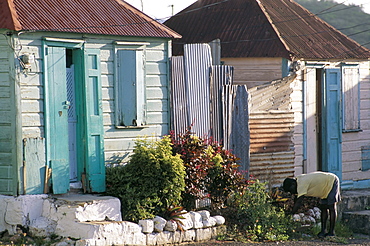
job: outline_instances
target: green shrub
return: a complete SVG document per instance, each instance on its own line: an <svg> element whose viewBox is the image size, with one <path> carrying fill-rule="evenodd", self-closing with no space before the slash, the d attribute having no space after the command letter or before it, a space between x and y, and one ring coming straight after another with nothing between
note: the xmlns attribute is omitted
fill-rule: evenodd
<svg viewBox="0 0 370 246"><path fill-rule="evenodd" d="M183 163L179 155L172 155L172 151L170 138L167 136L158 141L148 141L148 139L140 139L136 141L135 148L128 164L124 166L111 167L107 168L107 194L117 197L121 200L122 210L122 215L125 220L136 222L141 219L147 219L163 213L171 206L181 204L182 199L181 195L185 187L185 172Z"/></svg>
<svg viewBox="0 0 370 246"><path fill-rule="evenodd" d="M255 241L270 241L287 240L294 231L295 228L290 216L286 216L284 211L280 208L273 206L266 190L266 183L262 183L257 180L251 180L243 192L234 193L228 204L230 208L229 214L231 217L230 222L235 224L240 231L250 240Z"/></svg>

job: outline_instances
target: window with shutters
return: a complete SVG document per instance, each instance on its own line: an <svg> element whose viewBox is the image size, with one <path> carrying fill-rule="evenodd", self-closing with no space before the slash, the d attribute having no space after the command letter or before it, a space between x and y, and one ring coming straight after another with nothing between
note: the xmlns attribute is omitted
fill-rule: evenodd
<svg viewBox="0 0 370 246"><path fill-rule="evenodd" d="M145 75L145 53L146 43L137 43L117 42L115 49L116 80L115 100L116 104L116 127L143 127L146 123L146 110Z"/></svg>
<svg viewBox="0 0 370 246"><path fill-rule="evenodd" d="M359 69L358 65L350 65L344 64L346 65L342 65L342 100L343 106L343 131L360 131L360 94L359 73Z"/></svg>

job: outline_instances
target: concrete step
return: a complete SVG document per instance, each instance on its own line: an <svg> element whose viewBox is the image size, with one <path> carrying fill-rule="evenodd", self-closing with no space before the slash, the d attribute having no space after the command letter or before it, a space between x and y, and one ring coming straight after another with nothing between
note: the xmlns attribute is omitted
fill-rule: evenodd
<svg viewBox="0 0 370 246"><path fill-rule="evenodd" d="M352 231L356 233L360 233L370 235L370 210L368 210L370 207L370 189L358 189L354 190L342 190L342 201L338 205L338 215L339 219L343 221Z"/></svg>
<svg viewBox="0 0 370 246"><path fill-rule="evenodd" d="M351 212L347 211L342 214L342 219L345 223L352 231L356 233L360 233L370 235L370 210L364 210L360 211L355 211Z"/></svg>
<svg viewBox="0 0 370 246"><path fill-rule="evenodd" d="M370 206L370 189L359 189L355 190L343 190L342 193L342 200L339 204L340 210L342 212L350 211L365 210L365 208Z"/></svg>

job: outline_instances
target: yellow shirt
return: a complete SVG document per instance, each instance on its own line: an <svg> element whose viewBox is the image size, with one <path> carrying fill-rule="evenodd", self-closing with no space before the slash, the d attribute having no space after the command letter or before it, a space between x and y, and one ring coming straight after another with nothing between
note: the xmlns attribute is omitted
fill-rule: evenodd
<svg viewBox="0 0 370 246"><path fill-rule="evenodd" d="M316 197L323 199L326 199L331 190L333 186L333 184L336 178L336 175L331 173L321 172L312 172L314 173L304 174L300 175L296 177L297 179L297 189L298 197L305 195L305 196Z"/></svg>

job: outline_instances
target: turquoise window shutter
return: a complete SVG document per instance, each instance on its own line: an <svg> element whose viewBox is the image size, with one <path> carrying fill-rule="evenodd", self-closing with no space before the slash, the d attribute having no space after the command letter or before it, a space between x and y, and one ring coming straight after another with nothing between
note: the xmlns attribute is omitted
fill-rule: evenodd
<svg viewBox="0 0 370 246"><path fill-rule="evenodd" d="M117 110L117 125L122 126L140 126L145 124L145 100L144 65L143 50L137 49L123 49L117 51L117 81L118 79L116 99L118 107Z"/></svg>

